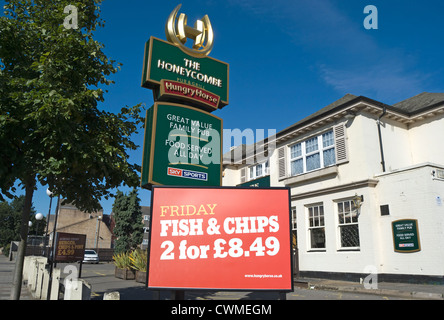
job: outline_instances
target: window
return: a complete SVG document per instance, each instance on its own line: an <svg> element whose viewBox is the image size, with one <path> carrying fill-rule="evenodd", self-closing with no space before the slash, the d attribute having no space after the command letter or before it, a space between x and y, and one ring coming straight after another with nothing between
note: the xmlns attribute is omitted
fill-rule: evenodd
<svg viewBox="0 0 444 320"><path fill-rule="evenodd" d="M325 232L324 211L322 203L321 205L316 205L308 207L309 228L310 242L311 249L326 249Z"/></svg>
<svg viewBox="0 0 444 320"><path fill-rule="evenodd" d="M380 210L381 216L391 215L390 214L389 205L382 205L380 206Z"/></svg>
<svg viewBox="0 0 444 320"><path fill-rule="evenodd" d="M303 174L304 170L302 152L302 142L298 144L294 145L290 148L291 152L291 175Z"/></svg>
<svg viewBox="0 0 444 320"><path fill-rule="evenodd" d="M305 141L306 161L306 171L312 171L316 169L320 168L320 156L318 146L318 137L316 137Z"/></svg>
<svg viewBox="0 0 444 320"><path fill-rule="evenodd" d="M291 146L290 149L290 159L291 175L293 176L308 172L333 165L336 163L335 155L334 138L333 129L323 134L309 139Z"/></svg>
<svg viewBox="0 0 444 320"><path fill-rule="evenodd" d="M294 206L291 207L292 225L292 246L293 248L297 248L297 228L296 211L296 207Z"/></svg>
<svg viewBox="0 0 444 320"><path fill-rule="evenodd" d="M341 248L359 248L360 244L359 238L358 217L358 212L352 200L348 200L337 203L338 207L338 222L340 233L340 240Z"/></svg>
<svg viewBox="0 0 444 320"><path fill-rule="evenodd" d="M323 147L323 161L324 167L327 167L335 164L335 158L334 139L333 130L330 131L322 135Z"/></svg>
<svg viewBox="0 0 444 320"><path fill-rule="evenodd" d="M249 167L249 180L253 180L266 175L269 173L269 163L267 160L266 162Z"/></svg>

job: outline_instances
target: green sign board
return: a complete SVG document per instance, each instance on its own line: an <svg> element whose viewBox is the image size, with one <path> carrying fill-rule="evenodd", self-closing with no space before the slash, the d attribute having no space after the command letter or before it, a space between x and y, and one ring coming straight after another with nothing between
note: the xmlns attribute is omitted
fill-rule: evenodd
<svg viewBox="0 0 444 320"><path fill-rule="evenodd" d="M154 185L199 186L221 186L221 167L222 154L221 145L222 119L206 112L184 105L170 103L156 102L147 112L146 118L141 183L142 187L149 188Z"/></svg>
<svg viewBox="0 0 444 320"><path fill-rule="evenodd" d="M409 253L421 251L420 244L418 226L417 220L413 219L406 219L402 220L392 221L392 230L393 234L394 250L401 253Z"/></svg>
<svg viewBox="0 0 444 320"><path fill-rule="evenodd" d="M266 187L270 187L270 175L252 180L238 185L240 187L261 187L259 188Z"/></svg>
<svg viewBox="0 0 444 320"><path fill-rule="evenodd" d="M198 98L214 100L208 93L213 94L219 97L218 107L221 108L228 104L229 80L229 66L228 64L209 57L194 57L186 53L176 46L165 41L150 36L150 40L146 43L143 68L142 81L142 86L153 90L156 100L160 90L161 80L168 80L178 82L192 86L198 90L193 95L194 99L199 94Z"/></svg>

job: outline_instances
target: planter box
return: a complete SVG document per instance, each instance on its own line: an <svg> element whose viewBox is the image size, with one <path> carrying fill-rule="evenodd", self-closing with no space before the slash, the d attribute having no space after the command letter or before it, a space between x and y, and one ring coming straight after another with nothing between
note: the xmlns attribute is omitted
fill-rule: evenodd
<svg viewBox="0 0 444 320"><path fill-rule="evenodd" d="M144 271L138 271L137 269L136 273L136 277L135 275L136 279L135 277L136 282L145 283L146 281L146 272Z"/></svg>
<svg viewBox="0 0 444 320"><path fill-rule="evenodd" d="M116 267L115 270L115 277L118 278L126 280L131 280L135 279L135 273L133 270L125 269L121 269Z"/></svg>

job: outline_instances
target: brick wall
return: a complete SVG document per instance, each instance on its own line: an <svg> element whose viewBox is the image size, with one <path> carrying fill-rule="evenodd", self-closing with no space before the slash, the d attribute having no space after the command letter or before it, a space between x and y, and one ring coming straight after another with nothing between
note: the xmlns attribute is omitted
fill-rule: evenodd
<svg viewBox="0 0 444 320"><path fill-rule="evenodd" d="M86 248L111 248L111 239L112 235L107 225L102 220L97 217L103 217L103 211L91 213L84 212L71 205L67 205L62 205L60 208L57 224L57 228L56 232L63 232L80 234L84 234L87 236L86 241ZM53 231L55 216L51 215L48 227L50 233Z"/></svg>

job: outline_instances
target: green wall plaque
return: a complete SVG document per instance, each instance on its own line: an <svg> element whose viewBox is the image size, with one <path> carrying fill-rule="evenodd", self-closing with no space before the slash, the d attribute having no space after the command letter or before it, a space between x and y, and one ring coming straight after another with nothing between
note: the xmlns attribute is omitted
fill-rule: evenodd
<svg viewBox="0 0 444 320"><path fill-rule="evenodd" d="M417 252L421 250L419 236L418 223L416 219L403 219L403 220L392 221L392 230L393 234L394 250L401 253L408 253Z"/></svg>

